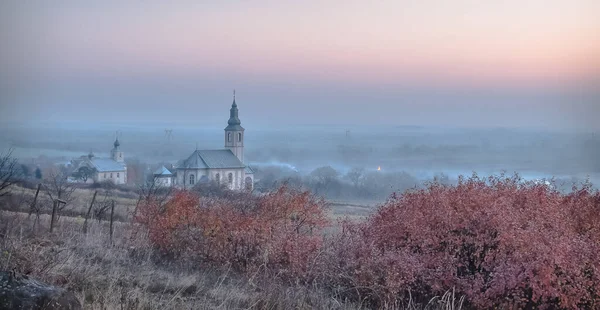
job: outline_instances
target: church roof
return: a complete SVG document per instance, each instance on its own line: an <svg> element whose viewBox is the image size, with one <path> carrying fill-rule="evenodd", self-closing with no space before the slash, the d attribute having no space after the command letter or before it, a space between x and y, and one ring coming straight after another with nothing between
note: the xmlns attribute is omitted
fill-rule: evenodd
<svg viewBox="0 0 600 310"><path fill-rule="evenodd" d="M156 170L153 174L156 175L171 176L172 174L168 169L163 166L162 166Z"/></svg>
<svg viewBox="0 0 600 310"><path fill-rule="evenodd" d="M245 168L245 165L228 149L224 149L220 150L196 150L177 168L207 169L214 168Z"/></svg>
<svg viewBox="0 0 600 310"><path fill-rule="evenodd" d="M252 174L255 172L248 166L246 166L245 169L245 174Z"/></svg>
<svg viewBox="0 0 600 310"><path fill-rule="evenodd" d="M121 163L109 158L94 158L90 160L91 165L99 172L124 171L125 169L125 164Z"/></svg>

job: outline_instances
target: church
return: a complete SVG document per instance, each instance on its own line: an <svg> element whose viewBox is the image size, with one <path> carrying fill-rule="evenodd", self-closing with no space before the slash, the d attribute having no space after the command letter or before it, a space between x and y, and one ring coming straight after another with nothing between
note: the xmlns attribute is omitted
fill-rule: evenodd
<svg viewBox="0 0 600 310"><path fill-rule="evenodd" d="M215 182L219 184L225 184L229 189L236 190L253 190L254 174L251 168L245 165L244 160L244 147L245 129L241 126L241 122L238 116L238 108L235 99L235 91L234 93L233 102L230 110L230 114L227 127L224 130L224 149L208 150L200 150L196 149L188 158L180 162L176 167L176 179L174 183L179 187L184 188L189 188L200 182Z"/></svg>
<svg viewBox="0 0 600 310"><path fill-rule="evenodd" d="M127 184L127 168L124 161L124 154L121 150L118 138L116 138L111 151L111 158L97 158L91 151L90 154L71 161L71 164L75 169L73 176L77 181L85 183L94 182L94 183L108 181L112 182L115 184Z"/></svg>

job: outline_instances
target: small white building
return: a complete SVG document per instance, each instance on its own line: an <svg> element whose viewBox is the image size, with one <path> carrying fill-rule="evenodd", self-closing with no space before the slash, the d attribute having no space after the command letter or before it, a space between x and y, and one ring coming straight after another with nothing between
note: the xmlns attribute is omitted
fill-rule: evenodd
<svg viewBox="0 0 600 310"><path fill-rule="evenodd" d="M253 190L254 175L252 169L244 164L244 135L245 129L241 126L241 122L238 116L238 110L234 94L233 102L230 111L230 117L228 121L228 125L224 130L224 149L210 150L196 150L186 159L180 162L176 168L176 179L175 183L178 187L187 188L191 187L200 182L206 182L213 181L221 184L225 184L232 190Z"/></svg>
<svg viewBox="0 0 600 310"><path fill-rule="evenodd" d="M157 186L164 187L170 187L174 185L174 176L166 167L162 166L156 170L153 175L155 185Z"/></svg>
<svg viewBox="0 0 600 310"><path fill-rule="evenodd" d="M87 183L93 182L97 183L98 182L110 181L116 184L127 184L127 168L124 162L124 154L120 148L120 143L117 138L114 143L111 152L111 158L96 158L92 152L88 155L72 161L72 163L75 168L74 176L80 181Z"/></svg>

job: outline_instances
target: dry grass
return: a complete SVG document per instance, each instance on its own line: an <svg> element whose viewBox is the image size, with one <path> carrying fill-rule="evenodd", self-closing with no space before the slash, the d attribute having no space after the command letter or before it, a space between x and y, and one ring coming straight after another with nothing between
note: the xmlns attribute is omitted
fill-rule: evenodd
<svg viewBox="0 0 600 310"><path fill-rule="evenodd" d="M134 210L137 200L137 194L130 192L121 192L117 190L107 191L99 189L94 207L99 207L104 201L115 200L115 219L118 221L130 221L132 212ZM11 190L11 196L0 201L0 209L22 212L29 212L30 206L34 199L36 189L15 186ZM91 202L93 194L95 190L86 188L77 188L72 195L72 200L65 206L61 214L73 217L79 216L84 217ZM38 194L37 204L41 209L41 214L50 214L52 209L52 202L48 195L42 190Z"/></svg>
<svg viewBox="0 0 600 310"><path fill-rule="evenodd" d="M308 286L292 286L274 282L267 282L256 277L252 279L234 273L226 269L179 265L175 263L160 263L143 236L132 237L129 223L116 223L114 243L110 244L107 224L94 222L87 235L82 234L80 220L66 217L62 218L54 234L45 233L49 221L48 216L41 216L38 235L31 232L32 222L25 214L0 211L1 247L0 268L25 273L46 282L65 287L74 292L87 309L286 309L351 309L359 307L328 295L325 290Z"/></svg>
<svg viewBox="0 0 600 310"><path fill-rule="evenodd" d="M132 234L132 225L126 221L115 223L114 237L111 244L109 236L109 224L105 221L91 221L88 234L82 234L83 218L76 216L83 213L89 205L93 190L78 190L76 198L72 203L70 216L62 215L53 233L48 233L49 215L41 215L39 222L34 226L35 216L29 217L23 211L27 210L27 200L34 197L34 190L16 188L12 198L3 202L4 207L9 206L11 211L0 211L0 269L17 271L48 283L64 287L74 292L86 309L360 309L365 307L359 303L344 300L330 289L316 284L310 285L283 283L264 274L244 275L234 273L225 266L208 267L161 258L151 247L143 234ZM415 305L412 301L402 304L386 305L391 309L458 309L461 301L449 295L432 301L427 305ZM346 216L362 218L371 211L370 207L339 205L331 206L332 217ZM117 196L120 215L129 221L136 199Z"/></svg>

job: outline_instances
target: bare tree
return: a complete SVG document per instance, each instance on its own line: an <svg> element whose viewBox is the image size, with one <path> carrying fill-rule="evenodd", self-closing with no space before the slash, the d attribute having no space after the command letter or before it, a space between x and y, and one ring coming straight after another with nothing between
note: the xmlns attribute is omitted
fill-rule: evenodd
<svg viewBox="0 0 600 310"><path fill-rule="evenodd" d="M44 188L46 193L52 201L63 201L63 203L58 204L57 211L62 211L73 199L73 194L76 189L75 184L69 182L68 178L70 174L67 168L52 167L49 171L45 173L46 176L43 183Z"/></svg>
<svg viewBox="0 0 600 310"><path fill-rule="evenodd" d="M338 173L335 169L330 166L325 166L316 169L312 171L310 175L314 181L313 187L316 194L321 194L323 190L323 192L327 193L331 187L331 186L337 179Z"/></svg>
<svg viewBox="0 0 600 310"><path fill-rule="evenodd" d="M137 216L137 210L140 204L152 202L156 203L160 206L164 205L173 192L174 187L170 186L160 186L160 182L153 178L152 181L149 181L139 187L139 196L135 208L133 212L133 217Z"/></svg>
<svg viewBox="0 0 600 310"><path fill-rule="evenodd" d="M105 189L103 194L103 198L100 202L93 205L93 210L94 216L97 220L99 224L100 223L108 209L110 208L112 203L114 200L112 189L108 188L109 189Z"/></svg>
<svg viewBox="0 0 600 310"><path fill-rule="evenodd" d="M355 189L362 185L364 178L364 172L365 172L363 168L353 168L346 174L346 178L351 181L355 188Z"/></svg>
<svg viewBox="0 0 600 310"><path fill-rule="evenodd" d="M17 182L20 175L20 170L17 166L17 160L12 155L13 149L11 148L5 153L0 156L0 197L8 195L10 191L10 187Z"/></svg>

